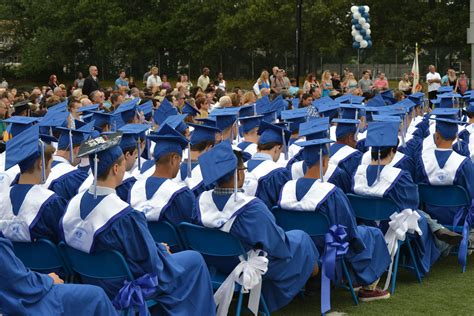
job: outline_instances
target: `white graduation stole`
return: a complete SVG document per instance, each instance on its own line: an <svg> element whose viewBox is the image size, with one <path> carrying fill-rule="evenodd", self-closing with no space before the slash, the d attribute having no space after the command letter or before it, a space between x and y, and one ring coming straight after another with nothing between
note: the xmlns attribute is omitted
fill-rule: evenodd
<svg viewBox="0 0 474 316"><path fill-rule="evenodd" d="M177 183L182 183L188 187L192 191L202 184L203 180L201 169L199 165L197 165L192 169L191 174L191 178L187 177L183 180L182 179L181 173L181 169L179 170L177 176L172 180Z"/></svg>
<svg viewBox="0 0 474 316"><path fill-rule="evenodd" d="M24 199L17 215L13 214L13 206L10 197L11 186L9 187L0 194L0 230L6 238L12 241L21 242L31 242L30 229L33 227L30 227L37 217L42 205L55 193L47 189L40 185L34 185L27 193Z"/></svg>
<svg viewBox="0 0 474 316"><path fill-rule="evenodd" d="M250 172L247 170L245 175L245 179L243 187L246 196L255 196L259 183L260 179L268 174L273 171L282 167L273 161L271 160L264 160L255 168Z"/></svg>
<svg viewBox="0 0 474 316"><path fill-rule="evenodd" d="M321 182L320 180L316 180L311 187L303 197L298 201L296 194L297 180L293 180L288 182L283 186L280 199L279 206L283 209L287 210L302 211L314 211L318 208L321 203L325 201L328 196L335 190L335 186L333 184L326 182Z"/></svg>
<svg viewBox="0 0 474 316"><path fill-rule="evenodd" d="M332 164L328 164L327 170L323 176L324 181L329 181L329 180L338 167L337 166L337 165Z"/></svg>
<svg viewBox="0 0 474 316"><path fill-rule="evenodd" d="M357 139L358 141L366 139L367 134L367 130L364 130L366 131L357 134Z"/></svg>
<svg viewBox="0 0 474 316"><path fill-rule="evenodd" d="M468 145L470 154L471 161L474 161L474 133L471 133L469 136L469 141Z"/></svg>
<svg viewBox="0 0 474 316"><path fill-rule="evenodd" d="M329 136L331 140L335 142L337 141L336 132L336 125L332 125L331 127L330 125L329 133L330 131L329 135L330 134Z"/></svg>
<svg viewBox="0 0 474 316"><path fill-rule="evenodd" d="M405 158L405 155L402 153L398 151L396 151L395 155L391 162L388 164L386 165L390 166L394 166L403 159ZM361 164L366 165L370 165L372 160L371 153L371 146L368 151L364 153L362 159Z"/></svg>
<svg viewBox="0 0 474 316"><path fill-rule="evenodd" d="M343 161L349 157L350 155L354 154L357 150L347 145L342 146L339 150L330 157L329 162L333 164L337 165L342 161Z"/></svg>
<svg viewBox="0 0 474 316"><path fill-rule="evenodd" d="M77 168L71 165L68 161L61 157L57 156L53 156L53 161L56 161L60 162L53 167L52 166L51 171L44 185L47 189L52 183L52 182L65 175L73 171L77 170Z"/></svg>
<svg viewBox="0 0 474 316"><path fill-rule="evenodd" d="M229 232L238 214L242 208L255 199L255 197L250 197L240 192L237 192L237 199L235 199L235 193L230 196L222 211L219 211L212 198L212 194L213 190L209 191L206 191L201 194L198 199L198 210L200 214L201 223L206 227L213 228L217 228L225 232Z"/></svg>
<svg viewBox="0 0 474 316"><path fill-rule="evenodd" d="M383 197L386 192L397 179L402 171L401 169L386 165L381 169L380 176L379 180L374 182L371 186L368 185L367 174L368 165L359 165L354 176L354 191L356 194L366 196Z"/></svg>
<svg viewBox="0 0 474 316"><path fill-rule="evenodd" d="M256 143L250 143L243 151L249 153L252 157L257 151L257 147L258 147Z"/></svg>
<svg viewBox="0 0 474 316"><path fill-rule="evenodd" d="M182 183L177 183L170 179L165 180L149 200L146 197L146 183L147 179L141 179L133 185L130 191L130 206L136 210L144 213L148 221L158 221L160 218L163 211L168 207L175 195L187 187Z"/></svg>
<svg viewBox="0 0 474 316"><path fill-rule="evenodd" d="M304 161L298 161L294 163L293 163L291 167L291 175L293 180L296 180L303 177L304 175Z"/></svg>
<svg viewBox="0 0 474 316"><path fill-rule="evenodd" d="M454 180L457 172L459 168L463 162L467 158L451 150L451 154L445 164L443 168L440 167L436 158L435 153L435 149L423 151L421 156L423 164L423 167L428 178L430 185L453 185Z"/></svg>
<svg viewBox="0 0 474 316"><path fill-rule="evenodd" d="M288 149L288 155L289 159L290 159L297 155L302 149L303 148L296 143L298 142L295 142L289 146Z"/></svg>
<svg viewBox="0 0 474 316"><path fill-rule="evenodd" d="M80 204L83 197L86 192L77 195L71 200L61 221L61 225L65 240L68 245L84 252L89 253L93 247L95 237L114 220L117 219L119 214L131 206L123 201L114 193L108 195L101 200L87 216L83 221L80 215Z"/></svg>

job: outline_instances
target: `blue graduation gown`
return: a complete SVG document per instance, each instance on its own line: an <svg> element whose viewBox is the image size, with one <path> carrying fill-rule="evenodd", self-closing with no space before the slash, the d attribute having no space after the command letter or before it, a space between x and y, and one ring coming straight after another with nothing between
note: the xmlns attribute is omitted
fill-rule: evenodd
<svg viewBox="0 0 474 316"><path fill-rule="evenodd" d="M59 229L59 221L64 213L67 203L68 202L56 194L54 194L46 200L38 211L39 216L34 226L30 228L31 240L42 238L48 239L57 244L60 238ZM10 193L10 199L12 203L13 213L17 215L28 191L34 186L30 184L16 184L12 186Z"/></svg>
<svg viewBox="0 0 474 316"><path fill-rule="evenodd" d="M384 193L384 197L393 201L397 206L399 210L410 209L417 210L419 203L418 188L407 171L401 170L400 174L388 190ZM421 273L423 274L428 273L430 268L436 261L439 257L440 253L435 244L433 235L429 228L426 218L422 214L418 214L422 217L417 221L422 232L422 236L416 235L414 251L417 252L419 260L417 263ZM375 181L377 177L377 165L370 165L367 169L367 180L369 185L372 185ZM384 165L380 167L383 169Z"/></svg>
<svg viewBox="0 0 474 316"><path fill-rule="evenodd" d="M81 186L88 176L88 173L82 171L78 169L69 172L63 176L53 180L48 188L63 198L68 201L77 194L80 186ZM53 160L52 167L54 167L58 162L54 161Z"/></svg>
<svg viewBox="0 0 474 316"><path fill-rule="evenodd" d="M116 187L116 192L122 201L127 202L129 201L129 194L130 190L133 185L137 180L135 177L131 176L124 180L120 185Z"/></svg>
<svg viewBox="0 0 474 316"><path fill-rule="evenodd" d="M277 205L277 204L281 189L286 182L291 180L291 174L289 170L285 168L279 168L274 170L259 180L259 184L255 196L261 199L269 209ZM251 159L247 163L247 167L249 172L256 168L256 167L265 160Z"/></svg>
<svg viewBox="0 0 474 316"><path fill-rule="evenodd" d="M269 260L268 269L263 278L262 292L270 311L275 311L290 303L305 285L310 277L314 267L317 263L319 256L318 251L311 239L305 232L298 230L289 231L285 233L282 228L276 225L274 216L262 201L257 198L245 205L238 213L229 233L241 241L246 250L255 249L261 249L267 252ZM211 198L221 212L231 195L217 195L213 193ZM195 220L202 225L200 221L199 209L196 208Z"/></svg>
<svg viewBox="0 0 474 316"><path fill-rule="evenodd" d="M363 153L357 150L355 152L339 162L338 167L344 170L348 175L352 176L360 163L362 158ZM330 153L330 158L339 151L342 147L346 146L346 145L339 143L335 143L330 146L329 155Z"/></svg>
<svg viewBox="0 0 474 316"><path fill-rule="evenodd" d="M194 192L193 193L195 197L198 197L202 192L213 189L215 187L212 185L206 186L203 182L190 191ZM180 174L180 180L182 181L186 180L188 167L187 163L183 162L180 166L180 171L179 176ZM192 165L191 163L192 171L197 165L198 167L198 162L192 161Z"/></svg>
<svg viewBox="0 0 474 316"><path fill-rule="evenodd" d="M239 147L242 151L244 150L251 144L253 143L248 141L247 141L243 141L241 142L236 146Z"/></svg>
<svg viewBox="0 0 474 316"><path fill-rule="evenodd" d="M339 188L345 193L350 193L352 184L351 182L351 178L345 171L338 167L335 168L335 169L329 178L330 179L326 179L327 173L325 176L325 180L328 182L333 184ZM306 174L307 170L307 166L305 162L304 161L302 165L303 169L303 174Z"/></svg>
<svg viewBox="0 0 474 316"><path fill-rule="evenodd" d="M155 273L158 278L158 285L155 298L158 302L158 315L215 315L215 307L209 273L202 257L199 253L192 251L185 251L174 254L169 254L163 245L155 243L148 229L145 215L130 208L129 211L116 218L112 223L95 237L94 252L98 252L106 250L117 250L123 255L135 279L149 273ZM94 279L88 279L87 283L100 285L112 299L123 285L121 280L113 280L101 281ZM85 218L102 199L105 195L99 196L94 200L93 195L86 191L81 201L81 218Z"/></svg>
<svg viewBox="0 0 474 316"><path fill-rule="evenodd" d="M0 256L2 260L0 267L0 312L10 315L98 315L117 315L117 313L103 290L99 287L88 285L64 284L57 285L53 284L52 278L47 275L34 272L26 268L20 260L14 255L12 244L4 238L0 238Z"/></svg>

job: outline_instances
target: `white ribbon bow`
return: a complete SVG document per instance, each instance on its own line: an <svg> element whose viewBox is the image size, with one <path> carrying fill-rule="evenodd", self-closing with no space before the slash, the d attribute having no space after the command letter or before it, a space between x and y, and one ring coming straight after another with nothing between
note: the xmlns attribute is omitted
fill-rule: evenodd
<svg viewBox="0 0 474 316"><path fill-rule="evenodd" d="M398 241L404 241L406 237L406 233L413 233L417 232L421 236L422 232L418 224L418 220L420 216L417 211L414 211L410 209L406 209L398 213L393 213L390 217L389 228L385 235L385 239L387 246L389 252L391 257L391 261L387 277L384 288L384 291L388 289L391 279L392 271L394 260L395 255L398 249Z"/></svg>
<svg viewBox="0 0 474 316"><path fill-rule="evenodd" d="M266 258L267 254L266 252L259 250L250 250L247 254L247 261L243 256L239 256L240 262L221 285L214 295L215 302L218 308L217 312L217 316L223 316L227 315L234 291L236 282L242 286L241 292L247 293L251 290L248 303L249 310L255 315L257 315L260 301L262 282L262 276L267 272L269 260ZM258 255L262 252L263 256Z"/></svg>

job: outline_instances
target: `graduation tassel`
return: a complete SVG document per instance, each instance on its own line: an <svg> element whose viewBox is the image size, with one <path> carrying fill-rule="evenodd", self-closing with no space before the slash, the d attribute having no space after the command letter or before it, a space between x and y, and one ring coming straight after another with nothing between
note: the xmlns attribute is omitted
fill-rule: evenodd
<svg viewBox="0 0 474 316"><path fill-rule="evenodd" d="M94 184L93 182L94 188L94 199L98 198L97 197L97 174L98 162L97 153L95 153L94 160Z"/></svg>
<svg viewBox="0 0 474 316"><path fill-rule="evenodd" d="M282 128L282 134L283 146L284 156L285 160L288 160L288 148L285 136L284 130Z"/></svg>
<svg viewBox="0 0 474 316"><path fill-rule="evenodd" d="M234 172L234 201L237 201L237 192L238 188L237 190L238 182L238 168L236 168Z"/></svg>
<svg viewBox="0 0 474 316"><path fill-rule="evenodd" d="M405 129L404 125L405 125L404 121L402 121L401 139L402 143L401 145L402 147L406 147L405 138Z"/></svg>
<svg viewBox="0 0 474 316"><path fill-rule="evenodd" d="M254 112L253 116L256 116L257 115L256 104L255 102L253 105L253 112Z"/></svg>
<svg viewBox="0 0 474 316"><path fill-rule="evenodd" d="M380 154L381 156L380 151L380 147L378 150L378 160L377 175L377 183L380 179L380 170L381 172L380 168L381 164L380 160L381 162Z"/></svg>
<svg viewBox="0 0 474 316"><path fill-rule="evenodd" d="M324 182L324 178L323 165L323 155L322 157L323 153L322 147L321 145L319 152L319 160L320 174L320 178L321 182Z"/></svg>
<svg viewBox="0 0 474 316"><path fill-rule="evenodd" d="M138 163L138 170L141 171L141 143L140 136L137 141L137 149L138 155L137 159Z"/></svg>
<svg viewBox="0 0 474 316"><path fill-rule="evenodd" d="M50 126L49 131L50 136L53 136L52 126L51 128Z"/></svg>
<svg viewBox="0 0 474 316"><path fill-rule="evenodd" d="M187 168L187 178L192 178L192 169L191 152L191 145L188 141L187 147L188 151Z"/></svg>
<svg viewBox="0 0 474 316"><path fill-rule="evenodd" d="M45 143L41 140L40 139L41 153L42 165L41 180L41 184L44 184L46 181L45 168L46 170L45 153Z"/></svg>
<svg viewBox="0 0 474 316"><path fill-rule="evenodd" d="M461 143L459 138L457 134L456 139L459 153L461 150Z"/></svg>
<svg viewBox="0 0 474 316"><path fill-rule="evenodd" d="M146 137L147 156L149 161L150 159L151 161L151 150L150 145L151 147L151 142L148 137L147 139Z"/></svg>
<svg viewBox="0 0 474 316"><path fill-rule="evenodd" d="M69 146L70 151L69 153L70 163L73 164L73 146L72 135L72 131L70 128L69 133L69 142L70 148Z"/></svg>

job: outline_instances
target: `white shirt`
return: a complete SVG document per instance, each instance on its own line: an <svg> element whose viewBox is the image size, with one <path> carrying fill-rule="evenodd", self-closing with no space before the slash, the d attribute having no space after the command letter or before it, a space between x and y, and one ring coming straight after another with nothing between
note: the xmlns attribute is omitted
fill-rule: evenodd
<svg viewBox="0 0 474 316"><path fill-rule="evenodd" d="M162 82L160 76L156 76L150 75L147 80L147 85L146 83L147 88L151 89L152 88L155 86L161 86Z"/></svg>
<svg viewBox="0 0 474 316"><path fill-rule="evenodd" d="M429 72L426 76L426 80L427 82L430 80L436 79L441 80L441 78L440 74L436 72L434 73ZM428 84L428 92L435 91L436 91L440 88L441 84L436 82L432 82L431 84Z"/></svg>

